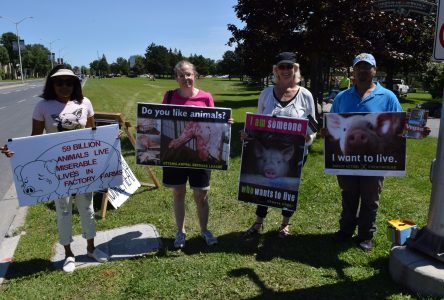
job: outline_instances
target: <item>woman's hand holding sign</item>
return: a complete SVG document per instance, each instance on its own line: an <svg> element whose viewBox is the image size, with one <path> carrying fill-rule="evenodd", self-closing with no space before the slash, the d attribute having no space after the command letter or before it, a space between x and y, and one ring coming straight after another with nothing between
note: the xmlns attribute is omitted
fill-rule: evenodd
<svg viewBox="0 0 444 300"><path fill-rule="evenodd" d="M6 145L2 147L0 147L1 154L2 153L6 155L6 156L10 158L11 157L14 155L14 152L8 149L7 145Z"/></svg>

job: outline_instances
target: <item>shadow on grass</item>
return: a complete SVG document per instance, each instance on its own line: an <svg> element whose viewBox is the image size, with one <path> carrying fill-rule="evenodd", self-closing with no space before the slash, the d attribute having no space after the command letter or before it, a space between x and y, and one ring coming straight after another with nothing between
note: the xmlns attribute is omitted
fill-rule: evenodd
<svg viewBox="0 0 444 300"><path fill-rule="evenodd" d="M250 96L255 96L257 98L259 97L260 91L259 89L258 91L254 92L247 93L243 92L229 93L215 93L214 95L222 96L227 97L236 97L241 96L245 97ZM219 101L218 102L219 104Z"/></svg>
<svg viewBox="0 0 444 300"><path fill-rule="evenodd" d="M239 132L244 129L245 123L243 122L237 122L231 125L231 130L230 151L230 157L232 158L236 157L240 157L242 150L242 143L240 139L240 135Z"/></svg>
<svg viewBox="0 0 444 300"><path fill-rule="evenodd" d="M257 261L269 262L276 258L294 261L308 265L317 268L331 268L336 270L339 275L344 278L343 269L351 266L338 258L340 254L355 246L353 241L338 244L333 242L333 234L321 235L304 234L292 235L284 239L278 238L278 230L274 230L246 239L241 236L244 233L236 232L218 236L219 243L211 247L207 246L202 238L198 237L187 239L186 246L183 250L184 254L191 255L216 252L232 253L257 257ZM163 239L164 246L173 249L173 239Z"/></svg>
<svg viewBox="0 0 444 300"><path fill-rule="evenodd" d="M413 99L409 99L405 97L398 97L399 102L402 103L408 103L413 104L418 102L418 100Z"/></svg>
<svg viewBox="0 0 444 300"><path fill-rule="evenodd" d="M371 267L382 270L373 276L362 280L351 280L347 278L340 282L333 284L328 284L289 291L278 292L266 286L263 280L250 268L240 268L230 271L228 275L232 277L241 277L245 276L255 284L260 290L260 295L247 299L385 299L394 294L399 293L409 293L404 289L397 286L388 284L389 276L388 271L386 267L388 263L386 259L379 259L371 263Z"/></svg>
<svg viewBox="0 0 444 300"><path fill-rule="evenodd" d="M51 264L49 260L37 259L30 259L32 260L18 262L14 262L9 265L7 273L5 279L9 280L26 277L28 276L32 276L40 272L47 272L48 270L52 270Z"/></svg>
<svg viewBox="0 0 444 300"><path fill-rule="evenodd" d="M392 282L388 268L388 257L378 259L369 263L368 267L376 270L375 275L361 280L350 278L344 271L354 267L340 258L341 254L350 248L356 246L353 240L338 244L333 242L333 234L324 234L318 235L308 234L292 235L284 239L278 238L278 230L263 233L247 240L242 238L242 233L236 232L218 236L219 243L209 248L201 237L195 237L187 240L183 253L187 255L199 255L203 253L232 253L255 257L258 262L268 262L278 258L298 262L319 269L331 269L335 270L339 279L337 283L298 289L291 291L278 292L266 286L263 280L255 273L254 269L241 267L230 271L228 275L232 277L247 276L260 290L260 295L248 299L385 299L391 295L400 293L411 294L408 290ZM163 239L164 255L169 249L173 249L173 239ZM157 254L162 256L161 251Z"/></svg>
<svg viewBox="0 0 444 300"><path fill-rule="evenodd" d="M222 107L236 109L244 108L249 107L254 107L254 111L255 113L258 102L258 97L254 97L256 98L237 100L236 101L227 99L217 100L216 106L218 107Z"/></svg>
<svg viewBox="0 0 444 300"><path fill-rule="evenodd" d="M128 138L127 137L123 137L122 139L121 137L121 145L122 155L127 155L131 154L134 155L135 151L135 150L132 144Z"/></svg>

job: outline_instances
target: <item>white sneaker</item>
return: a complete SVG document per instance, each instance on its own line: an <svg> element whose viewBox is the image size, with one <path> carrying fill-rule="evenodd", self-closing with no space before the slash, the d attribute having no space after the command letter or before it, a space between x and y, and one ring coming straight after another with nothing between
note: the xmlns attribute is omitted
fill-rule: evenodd
<svg viewBox="0 0 444 300"><path fill-rule="evenodd" d="M218 243L217 237L214 236L210 231L206 230L207 231L202 232L201 235L204 239L208 246L210 246L214 245Z"/></svg>
<svg viewBox="0 0 444 300"><path fill-rule="evenodd" d="M92 258L98 262L101 263L108 261L109 258L107 254L97 248L95 248L95 250L91 253L89 252L87 253L88 257Z"/></svg>
<svg viewBox="0 0 444 300"><path fill-rule="evenodd" d="M63 271L68 273L72 273L75 269L76 267L75 262L75 258L70 256L65 259L63 266Z"/></svg>
<svg viewBox="0 0 444 300"><path fill-rule="evenodd" d="M177 232L176 235L174 243L174 247L176 248L180 248L180 249L184 248L186 240L186 234L182 232Z"/></svg>

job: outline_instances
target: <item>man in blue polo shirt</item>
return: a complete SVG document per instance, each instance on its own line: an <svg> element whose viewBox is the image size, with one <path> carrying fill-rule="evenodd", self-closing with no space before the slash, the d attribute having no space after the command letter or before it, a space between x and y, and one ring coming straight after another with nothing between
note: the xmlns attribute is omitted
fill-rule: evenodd
<svg viewBox="0 0 444 300"><path fill-rule="evenodd" d="M352 176L338 175L337 180L342 192L342 211L339 223L340 227L339 231L335 233L334 239L338 242L342 242L351 238L358 226L358 246L362 249L367 251L372 250L374 246L373 239L374 232L376 231L376 217L379 204L379 200L383 185L384 177L378 176ZM402 109L398 100L394 93L378 84L373 82L373 78L376 73L376 61L372 54L362 53L354 58L353 63L354 86L341 92L336 96L330 111L332 113L367 112L401 112Z"/></svg>

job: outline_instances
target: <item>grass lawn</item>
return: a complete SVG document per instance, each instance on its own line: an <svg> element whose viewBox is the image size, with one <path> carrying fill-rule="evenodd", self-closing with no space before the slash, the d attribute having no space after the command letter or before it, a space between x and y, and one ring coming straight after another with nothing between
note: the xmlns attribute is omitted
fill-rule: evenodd
<svg viewBox="0 0 444 300"><path fill-rule="evenodd" d="M408 140L407 177L386 177L377 221L379 228L375 238L376 244L375 250L367 254L356 247L353 242L338 245L331 242L332 234L337 230L340 211L340 193L335 176L323 174L323 142L319 137L312 146L307 163L303 171L297 212L291 221L292 235L283 241L277 237L281 217L280 210L271 209L264 225L266 230L257 238L245 242L239 235L254 222L255 206L236 201L240 161L239 129L243 128L245 112L255 110L260 89L244 86L238 80L203 79L196 82L200 88L212 92L218 107L231 107L236 121L232 129L232 147L229 170L213 172L210 200L210 214L209 227L219 238L219 244L209 249L199 235L199 228L191 193L187 194L187 245L183 251L175 251L172 244L176 230L172 208L171 191L165 188L150 190L141 187L119 210L108 209L106 220L97 219L97 229L102 230L141 223L154 223L162 237L163 248L156 253L137 259L108 263L95 267L80 269L68 275L59 270L52 270L50 264L51 249L57 238L54 204L42 204L31 207L23 230L27 234L22 236L6 280L0 288L0 299L247 299L251 298L268 299L410 299L419 297L392 281L388 269L390 245L386 235L387 220L402 218L414 219L420 227L426 226L431 187L428 177L431 160L435 157L437 138L428 138L422 141ZM144 78L113 78L109 79L88 79L84 92L92 101L96 111L121 112L134 126L137 102L160 102L165 91L176 87L176 81L165 79L150 81ZM141 181L150 181L144 169L134 164L134 152L126 138L122 142L123 155ZM424 100L420 93L412 94L402 102L404 109ZM78 235L81 231L79 217L74 215L74 233ZM156 168L157 177L161 180L161 170Z"/></svg>

